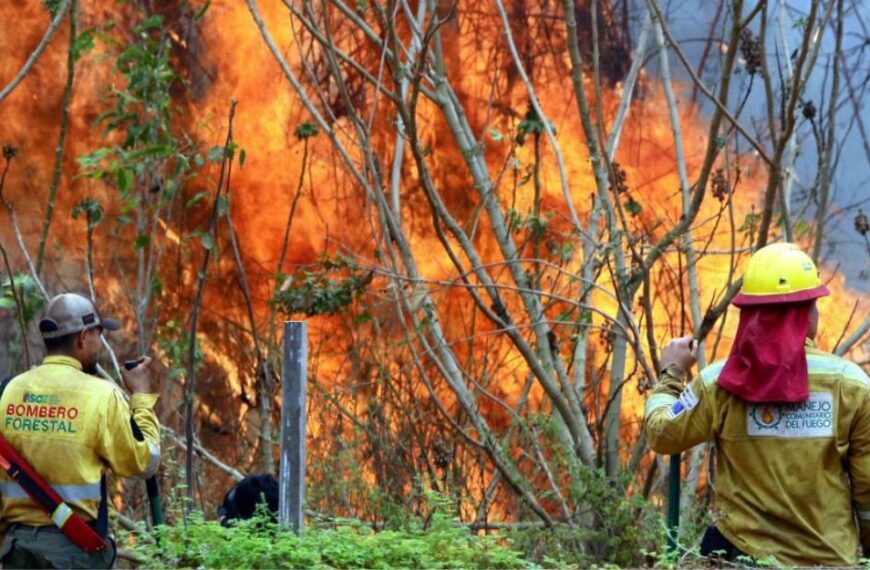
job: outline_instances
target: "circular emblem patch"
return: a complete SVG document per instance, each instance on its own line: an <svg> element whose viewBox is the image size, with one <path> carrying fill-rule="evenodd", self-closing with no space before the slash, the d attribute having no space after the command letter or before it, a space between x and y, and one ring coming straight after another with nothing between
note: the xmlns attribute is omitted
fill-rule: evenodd
<svg viewBox="0 0 870 570"><path fill-rule="evenodd" d="M751 416L756 425L761 429L775 429L781 421L782 415L778 407L767 405L760 405L754 407L751 413Z"/></svg>

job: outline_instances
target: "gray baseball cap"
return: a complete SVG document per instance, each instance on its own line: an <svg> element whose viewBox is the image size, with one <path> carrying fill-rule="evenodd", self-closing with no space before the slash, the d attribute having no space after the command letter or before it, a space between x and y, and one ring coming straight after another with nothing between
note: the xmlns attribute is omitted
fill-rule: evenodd
<svg viewBox="0 0 870 570"><path fill-rule="evenodd" d="M112 331L120 329L121 325L117 320L101 317L92 302L83 296L72 293L66 293L54 296L49 303L44 316L39 325L42 336L46 339L56 338L80 332L84 330L99 327Z"/></svg>

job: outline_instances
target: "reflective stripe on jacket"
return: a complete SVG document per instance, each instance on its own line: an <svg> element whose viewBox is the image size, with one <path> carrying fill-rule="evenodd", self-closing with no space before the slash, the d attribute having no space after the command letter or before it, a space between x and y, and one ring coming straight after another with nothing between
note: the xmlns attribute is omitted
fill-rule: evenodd
<svg viewBox="0 0 870 570"><path fill-rule="evenodd" d="M96 519L100 496L100 478L105 465L122 477L151 476L157 468L160 458L159 424L153 409L157 399L156 394L133 394L128 405L119 389L109 381L86 374L77 360L64 356L47 356L41 365L16 377L9 383L0 399L0 432L10 443L72 508L88 519ZM52 525L51 519L27 495L22 488L0 471L0 518L8 522L37 526ZM137 441L130 426L132 417L144 435L144 441Z"/></svg>
<svg viewBox="0 0 870 570"><path fill-rule="evenodd" d="M664 454L680 453L700 443L716 439L716 527L739 549L759 559L774 555L780 564L800 566L821 565L856 565L859 557L859 542L870 554L870 379L859 366L816 349L808 342L807 353L810 398L804 403L785 405L751 404L725 391L715 385L725 361L707 366L684 390L681 372L672 366L663 374L645 406L645 430L651 450Z"/></svg>

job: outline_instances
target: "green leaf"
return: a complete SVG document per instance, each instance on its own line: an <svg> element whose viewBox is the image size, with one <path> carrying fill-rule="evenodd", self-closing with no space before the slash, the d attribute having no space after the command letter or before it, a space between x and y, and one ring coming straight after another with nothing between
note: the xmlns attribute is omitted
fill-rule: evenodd
<svg viewBox="0 0 870 570"><path fill-rule="evenodd" d="M794 224L793 228L793 232L796 237L803 237L807 235L811 229L807 221L803 219L798 219Z"/></svg>
<svg viewBox="0 0 870 570"><path fill-rule="evenodd" d="M199 192L189 199L184 207L191 207L201 201L209 195L209 192L204 190Z"/></svg>
<svg viewBox="0 0 870 570"><path fill-rule="evenodd" d="M751 212L745 216L743 223L739 229L738 227L738 231L745 232L752 230L757 223L758 223L760 219L760 215L754 212Z"/></svg>
<svg viewBox="0 0 870 570"><path fill-rule="evenodd" d="M534 118L529 118L525 119L519 123L517 128L519 132L525 134L536 133L540 133L543 128L543 124L537 117L535 114Z"/></svg>
<svg viewBox="0 0 870 570"><path fill-rule="evenodd" d="M92 226L97 224L101 221L103 213L103 208L100 202L93 198L85 198L78 203L72 211L71 216L73 219L77 219L81 215L85 215L88 225Z"/></svg>
<svg viewBox="0 0 870 570"><path fill-rule="evenodd" d="M73 53L74 61L78 61L83 54L93 49L95 44L96 28L88 28L76 37L73 46Z"/></svg>
<svg viewBox="0 0 870 570"><path fill-rule="evenodd" d="M557 314L553 322L560 323L567 323L572 321L572 317L574 310L572 307L572 309L568 309Z"/></svg>
<svg viewBox="0 0 870 570"><path fill-rule="evenodd" d="M234 160L236 150L239 146L237 142L231 141L225 148L224 156L230 161Z"/></svg>
<svg viewBox="0 0 870 570"><path fill-rule="evenodd" d="M215 146L210 149L207 155L207 160L210 162L220 162L224 158L225 154L225 148L221 146Z"/></svg>
<svg viewBox="0 0 870 570"><path fill-rule="evenodd" d="M133 211L139 206L140 202L138 198L135 198L124 203L120 211L121 214L127 214Z"/></svg>
<svg viewBox="0 0 870 570"><path fill-rule="evenodd" d="M633 216L637 216L641 214L643 208L642 208L641 204L630 197L626 202L625 205L626 210Z"/></svg>
<svg viewBox="0 0 870 570"><path fill-rule="evenodd" d="M201 167L204 165L205 161L201 154L197 153L194 157L194 162L197 167Z"/></svg>
<svg viewBox="0 0 870 570"><path fill-rule="evenodd" d="M13 298L9 297L0 297L0 309L13 309L17 307L17 304Z"/></svg>
<svg viewBox="0 0 870 570"><path fill-rule="evenodd" d="M500 142L502 141L504 137L502 133L497 129L494 127L490 129L489 134L493 141Z"/></svg>
<svg viewBox="0 0 870 570"><path fill-rule="evenodd" d="M137 251L142 249L146 247L150 243L150 239L148 235L140 234L136 237L134 246Z"/></svg>
<svg viewBox="0 0 870 570"><path fill-rule="evenodd" d="M303 140L317 135L319 131L317 126L315 124L308 122L304 122L297 126L294 132L295 135L298 139Z"/></svg>
<svg viewBox="0 0 870 570"><path fill-rule="evenodd" d="M202 19L208 10L211 4L211 0L206 0L202 8L195 14L193 19L196 21Z"/></svg>
<svg viewBox="0 0 870 570"><path fill-rule="evenodd" d="M241 149L240 151L239 158L239 166L242 167L244 166L246 159L246 153L245 149Z"/></svg>
<svg viewBox="0 0 870 570"><path fill-rule="evenodd" d="M137 31L142 31L150 29L157 28L161 27L163 23L163 19L161 15L157 14L153 14L141 22L137 27Z"/></svg>
<svg viewBox="0 0 870 570"><path fill-rule="evenodd" d="M165 144L157 144L155 145L149 145L143 148L134 151L127 155L127 160L132 161L136 161L145 158L168 158L172 153L172 147Z"/></svg>
<svg viewBox="0 0 870 570"><path fill-rule="evenodd" d="M62 4L62 0L42 0L45 7L50 13L53 18L57 13Z"/></svg>
<svg viewBox="0 0 870 570"><path fill-rule="evenodd" d="M104 158L113 152L111 148L101 148L89 154L78 157L78 161L82 170L86 171L86 175L91 175L88 171L98 168L102 162Z"/></svg>
<svg viewBox="0 0 870 570"><path fill-rule="evenodd" d="M229 208L229 199L225 196L219 196L217 204L218 216L225 216Z"/></svg>
<svg viewBox="0 0 870 570"><path fill-rule="evenodd" d="M360 314L354 315L353 320L354 324L361 324L372 320L372 316L369 312L364 312Z"/></svg>
<svg viewBox="0 0 870 570"><path fill-rule="evenodd" d="M132 187L133 182L135 174L131 168L123 168L119 170L118 169L117 178L118 187L122 194L126 194Z"/></svg>
<svg viewBox="0 0 870 570"><path fill-rule="evenodd" d="M214 240L211 234L204 233L201 237L202 245L204 249L209 250L214 247Z"/></svg>

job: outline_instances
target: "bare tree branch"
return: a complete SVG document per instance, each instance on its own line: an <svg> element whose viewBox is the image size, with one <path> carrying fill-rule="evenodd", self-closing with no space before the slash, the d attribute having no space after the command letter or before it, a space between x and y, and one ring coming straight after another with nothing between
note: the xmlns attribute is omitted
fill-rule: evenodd
<svg viewBox="0 0 870 570"><path fill-rule="evenodd" d="M18 73L0 92L0 102L2 102L21 82L30 71L47 46L63 18L66 13L71 0L63 0L62 4L58 5L55 15L50 24L43 37L35 49L30 55L21 69Z"/></svg>

